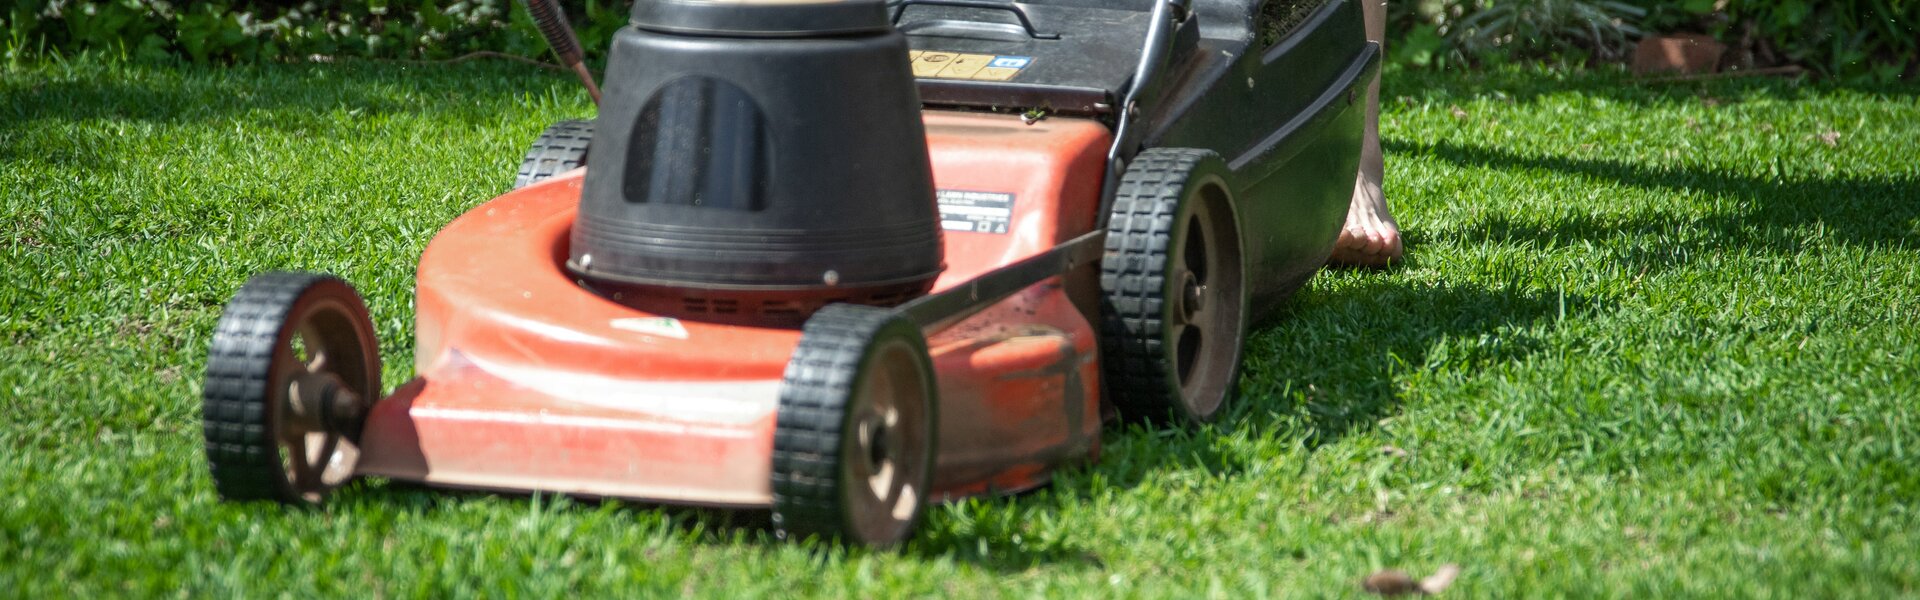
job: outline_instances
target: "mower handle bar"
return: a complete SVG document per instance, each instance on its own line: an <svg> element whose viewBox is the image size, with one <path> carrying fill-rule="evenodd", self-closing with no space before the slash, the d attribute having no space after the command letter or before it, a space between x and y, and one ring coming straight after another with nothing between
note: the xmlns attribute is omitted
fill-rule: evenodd
<svg viewBox="0 0 1920 600"><path fill-rule="evenodd" d="M1016 3L1008 2L997 2L982 0L901 0L891 3L893 10L891 18L892 23L897 26L907 7L911 5L942 6L1007 11L1013 13L1030 38L1045 40L1057 40L1062 37L1057 33L1043 33L1034 26L1025 10Z"/></svg>
<svg viewBox="0 0 1920 600"><path fill-rule="evenodd" d="M1139 62L1118 107L1113 144L1108 151L1106 175L1103 182L1100 205L1097 215L1096 230L1105 230L1109 222L1112 205L1120 181L1128 164L1137 152L1141 135L1136 119L1142 111L1139 104L1144 101L1147 90L1168 61L1173 39L1179 25L1189 17L1188 0L1162 0L1155 2Z"/></svg>
<svg viewBox="0 0 1920 600"><path fill-rule="evenodd" d="M1103 227L1081 235L1041 253L993 270L952 288L920 297L894 308L895 312L919 327L925 336L929 336L980 311L1009 296L1051 277L1066 274L1081 266L1100 263L1104 255L1107 232Z"/></svg>

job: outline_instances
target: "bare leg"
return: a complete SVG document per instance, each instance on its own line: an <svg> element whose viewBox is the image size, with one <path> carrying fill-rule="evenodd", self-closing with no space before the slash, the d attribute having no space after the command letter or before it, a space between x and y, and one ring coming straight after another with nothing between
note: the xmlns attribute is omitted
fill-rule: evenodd
<svg viewBox="0 0 1920 600"><path fill-rule="evenodd" d="M1348 266L1384 267L1400 259L1404 253L1399 229L1389 211L1382 189L1384 162L1378 126L1380 106L1380 82L1377 75L1369 87L1367 111L1360 167L1346 222L1330 260L1331 264ZM1370 39L1383 44L1386 22L1386 0L1360 0L1365 17L1367 34Z"/></svg>

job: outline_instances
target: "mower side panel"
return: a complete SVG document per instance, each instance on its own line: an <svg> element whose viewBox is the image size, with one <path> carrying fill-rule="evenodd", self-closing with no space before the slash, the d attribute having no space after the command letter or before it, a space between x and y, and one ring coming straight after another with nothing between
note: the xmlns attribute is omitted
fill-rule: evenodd
<svg viewBox="0 0 1920 600"><path fill-rule="evenodd" d="M940 444L933 487L935 499L1020 491L1044 484L1053 470L1096 453L1101 423L1097 347L1091 319L1097 315L1098 279L1094 268L1084 268L1030 287L929 337L940 393ZM1110 132L1096 121L1056 117L1025 125L1017 116L928 111L925 118L936 187L948 196L961 191L1007 198L1011 206L1006 233L985 232L957 223L945 232L947 268L934 290L950 289L993 269L1042 253L1093 228ZM979 207L948 204L941 209L957 219Z"/></svg>
<svg viewBox="0 0 1920 600"><path fill-rule="evenodd" d="M1148 146L1205 148L1214 151L1227 161L1245 250L1255 319L1271 316L1283 300L1324 265L1343 223L1352 192L1358 162L1364 122L1366 87L1380 66L1379 46L1366 40L1360 8L1355 0L1331 0L1285 37L1266 47L1240 39L1205 39L1185 63L1171 69L1177 78L1162 110L1150 116ZM1208 2L1224 15L1232 3Z"/></svg>
<svg viewBox="0 0 1920 600"><path fill-rule="evenodd" d="M951 288L997 268L1048 251L1056 245L1092 230L1096 219L1106 151L1112 140L1107 128L1094 120L1056 117L1025 124L1018 116L929 110L924 113L936 188L947 195L957 191L1011 195L1010 229L1004 233L967 232L950 226L945 233L947 269L933 287L935 291ZM955 214L956 207L944 199L941 203L943 218Z"/></svg>
<svg viewBox="0 0 1920 600"><path fill-rule="evenodd" d="M930 341L940 392L940 444L931 497L937 500L1023 491L1045 484L1053 470L1087 458L1097 452L1101 425L1097 344L1094 332L1055 279L1028 289L934 336Z"/></svg>
<svg viewBox="0 0 1920 600"><path fill-rule="evenodd" d="M479 365L454 352L444 364L377 404L363 436L367 449L361 472L451 487L519 491L544 491L595 497L615 497L720 507L761 507L770 504L767 474L775 418L771 407L780 381L657 384L605 380L586 383L593 388L541 387L538 381L513 381L496 365ZM702 418L687 418L686 409L703 411ZM554 378L573 378L579 374L553 373Z"/></svg>

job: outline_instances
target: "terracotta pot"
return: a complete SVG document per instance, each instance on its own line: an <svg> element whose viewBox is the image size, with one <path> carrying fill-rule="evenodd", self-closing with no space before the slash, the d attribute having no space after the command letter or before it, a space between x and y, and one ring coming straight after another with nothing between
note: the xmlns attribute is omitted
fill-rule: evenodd
<svg viewBox="0 0 1920 600"><path fill-rule="evenodd" d="M1637 74L1644 75L1660 73L1698 74L1715 72L1726 47L1710 36L1699 34L1678 34L1645 38L1638 44L1634 57L1633 71Z"/></svg>

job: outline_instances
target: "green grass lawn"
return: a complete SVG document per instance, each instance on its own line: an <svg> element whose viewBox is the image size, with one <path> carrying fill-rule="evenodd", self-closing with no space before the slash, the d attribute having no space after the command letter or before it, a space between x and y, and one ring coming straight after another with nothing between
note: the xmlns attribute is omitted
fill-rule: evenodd
<svg viewBox="0 0 1920 600"><path fill-rule="evenodd" d="M1373 569L1465 566L1454 596L1897 596L1920 591L1920 89L1852 89L1768 78L1650 87L1610 75L1507 71L1447 78L1390 74L1385 120L1391 195L1411 242L1411 262L1391 271L1325 273L1296 298L1285 318L1251 339L1238 408L1208 431L1109 429L1104 460L1031 495L932 508L922 536L897 554L820 548L773 541L762 516L535 497L430 492L373 481L350 487L319 512L217 502L199 445L199 379L211 328L225 299L252 273L276 268L338 272L369 297L393 383L410 375L411 283L418 254L439 225L507 188L522 147L549 121L591 113L566 77L509 64L419 68L350 64L218 70L46 65L0 72L0 527L0 595L555 596L568 591L716 596L1345 596Z"/></svg>

